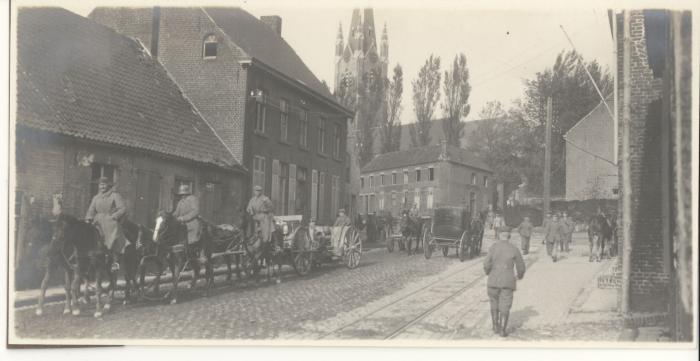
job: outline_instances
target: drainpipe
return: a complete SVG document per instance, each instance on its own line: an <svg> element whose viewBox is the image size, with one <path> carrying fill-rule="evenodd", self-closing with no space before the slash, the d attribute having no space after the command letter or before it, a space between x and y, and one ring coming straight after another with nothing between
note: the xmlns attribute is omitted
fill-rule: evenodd
<svg viewBox="0 0 700 361"><path fill-rule="evenodd" d="M623 90L622 115L622 144L621 157L622 199L622 232L623 236L621 302L621 312L624 316L630 312L630 282L632 245L631 234L631 207L630 152L631 92L630 75L631 58L630 21L629 10L624 10L623 15Z"/></svg>

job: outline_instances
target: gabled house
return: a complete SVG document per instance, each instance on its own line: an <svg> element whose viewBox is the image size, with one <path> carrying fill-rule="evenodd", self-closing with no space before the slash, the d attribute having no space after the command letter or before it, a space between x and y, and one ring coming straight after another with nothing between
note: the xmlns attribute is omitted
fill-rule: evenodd
<svg viewBox="0 0 700 361"><path fill-rule="evenodd" d="M21 8L18 13L16 58L17 62L14 152L16 177L14 181L17 221L17 259L34 251L25 242L24 232L29 228L31 220L50 217L53 195L62 194L64 211L79 218L84 217L100 177L111 178L126 202L129 220L151 227L159 210L171 211L177 200L176 192L180 184L189 183L200 200L200 210L203 217L214 223L232 223L237 221L243 198L243 187L247 172L206 121L187 99L166 69L136 40L122 35L89 19L59 8ZM17 272L30 278L32 272Z"/></svg>
<svg viewBox="0 0 700 361"><path fill-rule="evenodd" d="M239 8L96 8L88 17L143 43L153 56L161 62L197 109L210 123L237 160L252 172L246 186L245 196L249 198L252 185L260 185L273 201L276 215L301 214L318 219L319 224L332 223L338 208L349 206L349 163L346 148L348 122L353 116L352 112L338 104L328 89L308 68L282 36L282 19L277 16L264 16L259 19Z"/></svg>

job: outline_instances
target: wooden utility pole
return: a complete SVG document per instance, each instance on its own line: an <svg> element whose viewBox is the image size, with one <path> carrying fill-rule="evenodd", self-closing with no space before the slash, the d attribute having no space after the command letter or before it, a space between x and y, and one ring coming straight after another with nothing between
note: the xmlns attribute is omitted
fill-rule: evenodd
<svg viewBox="0 0 700 361"><path fill-rule="evenodd" d="M545 154L544 174L543 176L544 182L543 197L544 199L543 220L550 211L550 187L551 165L551 137L552 115L552 98L548 96L547 101L546 128L545 141Z"/></svg>

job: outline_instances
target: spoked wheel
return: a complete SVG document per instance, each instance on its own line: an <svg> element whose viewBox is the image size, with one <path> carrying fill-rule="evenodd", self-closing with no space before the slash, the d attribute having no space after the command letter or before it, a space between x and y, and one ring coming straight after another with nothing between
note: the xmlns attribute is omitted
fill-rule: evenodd
<svg viewBox="0 0 700 361"><path fill-rule="evenodd" d="M471 251L469 244L469 239L466 231L465 231L460 238L458 252L459 258L461 262L465 261L468 258Z"/></svg>
<svg viewBox="0 0 700 361"><path fill-rule="evenodd" d="M434 244L434 240L431 233L429 231L424 234L423 241L423 247L424 255L425 259L430 259L432 255Z"/></svg>
<svg viewBox="0 0 700 361"><path fill-rule="evenodd" d="M350 228L346 233L344 259L348 268L353 269L359 265L362 252L362 244L359 233L353 228Z"/></svg>
<svg viewBox="0 0 700 361"><path fill-rule="evenodd" d="M162 277L165 265L161 265L158 258L154 256L147 256L142 259L139 266L141 270L145 271L144 281L142 283L138 278L139 286L139 297L149 301L161 301L165 299L167 294L163 292L160 292L160 285L163 284ZM160 284L157 282L157 276L161 274L161 278ZM140 273L136 276L140 278Z"/></svg>
<svg viewBox="0 0 700 361"><path fill-rule="evenodd" d="M442 246L442 250L443 256L447 257L449 253L449 247L445 247L447 246L443 247Z"/></svg>
<svg viewBox="0 0 700 361"><path fill-rule="evenodd" d="M299 276L303 276L309 273L312 265L312 255L311 251L299 251L294 257L293 266L295 271Z"/></svg>

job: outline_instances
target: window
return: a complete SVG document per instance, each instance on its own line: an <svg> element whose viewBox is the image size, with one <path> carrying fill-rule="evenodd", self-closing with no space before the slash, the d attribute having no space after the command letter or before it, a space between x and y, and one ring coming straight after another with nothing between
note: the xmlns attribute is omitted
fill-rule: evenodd
<svg viewBox="0 0 700 361"><path fill-rule="evenodd" d="M341 129L340 125L336 124L334 124L334 143L333 156L337 159L341 159L341 143L342 139L341 134Z"/></svg>
<svg viewBox="0 0 700 361"><path fill-rule="evenodd" d="M284 162L280 162L279 188L279 198L278 202L279 206L279 213L284 215L288 214L289 187L289 164Z"/></svg>
<svg viewBox="0 0 700 361"><path fill-rule="evenodd" d="M380 185L383 186L385 185L385 178L384 174L381 174L380 177Z"/></svg>
<svg viewBox="0 0 700 361"><path fill-rule="evenodd" d="M280 99L280 140L287 142L288 138L288 125L289 109L289 105L288 101L284 99Z"/></svg>
<svg viewBox="0 0 700 361"><path fill-rule="evenodd" d="M469 203L469 210L471 215L473 215L475 214L476 206L476 196L475 192L470 192Z"/></svg>
<svg viewBox="0 0 700 361"><path fill-rule="evenodd" d="M392 184L395 185L397 184L397 174L396 172L392 172Z"/></svg>
<svg viewBox="0 0 700 361"><path fill-rule="evenodd" d="M484 187L488 187L488 177L486 176L484 176L483 181L483 185Z"/></svg>
<svg viewBox="0 0 700 361"><path fill-rule="evenodd" d="M376 211L376 199L375 194L371 194L369 197L369 211L372 212Z"/></svg>
<svg viewBox="0 0 700 361"><path fill-rule="evenodd" d="M265 157L261 156L254 156L253 163L253 186L258 185L265 189L265 177L266 161Z"/></svg>
<svg viewBox="0 0 700 361"><path fill-rule="evenodd" d="M365 187L364 177L362 177L360 178L361 188L363 188Z"/></svg>
<svg viewBox="0 0 700 361"><path fill-rule="evenodd" d="M434 168L432 167L431 166L428 170L428 175L429 179L427 180L432 181L436 180L435 179L434 174Z"/></svg>
<svg viewBox="0 0 700 361"><path fill-rule="evenodd" d="M378 210L383 210L384 208L384 193L380 193L378 199Z"/></svg>
<svg viewBox="0 0 700 361"><path fill-rule="evenodd" d="M476 180L477 178L476 173L472 173L471 180L471 184L476 185L477 180Z"/></svg>
<svg viewBox="0 0 700 361"><path fill-rule="evenodd" d="M415 170L416 174L416 182L420 182L421 180L421 169L419 168Z"/></svg>
<svg viewBox="0 0 700 361"><path fill-rule="evenodd" d="M409 200L408 195L408 190L404 190L403 195L403 205L406 206Z"/></svg>
<svg viewBox="0 0 700 361"><path fill-rule="evenodd" d="M434 192L432 187L428 189L427 202L426 201L428 210L433 208L434 200Z"/></svg>
<svg viewBox="0 0 700 361"><path fill-rule="evenodd" d="M203 57L206 59L216 58L217 56L217 40L215 35L212 34L205 37L203 47Z"/></svg>
<svg viewBox="0 0 700 361"><path fill-rule="evenodd" d="M375 176L371 175L369 177L369 187L372 188L374 187L374 177Z"/></svg>
<svg viewBox="0 0 700 361"><path fill-rule="evenodd" d="M266 125L266 108L264 102L264 96L261 101L256 101L256 115L255 128L255 132L260 133L265 133Z"/></svg>
<svg viewBox="0 0 700 361"><path fill-rule="evenodd" d="M408 172L409 171L405 170L403 172L403 184L407 184L409 180L408 176Z"/></svg>
<svg viewBox="0 0 700 361"><path fill-rule="evenodd" d="M296 189L294 209L294 214L298 214L306 212L307 208L308 200L306 191L307 189L307 182L308 172L306 168L302 167L297 167L296 176Z"/></svg>
<svg viewBox="0 0 700 361"><path fill-rule="evenodd" d="M299 134L299 145L303 148L308 148L308 112L305 108L300 111Z"/></svg>
<svg viewBox="0 0 700 361"><path fill-rule="evenodd" d="M322 154L325 154L326 149L325 148L325 142L326 132L325 125L326 121L323 117L319 119L318 134L318 152Z"/></svg>
<svg viewBox="0 0 700 361"><path fill-rule="evenodd" d="M414 195L413 202L417 207L420 206L420 190L419 188L415 188L414 191Z"/></svg>
<svg viewBox="0 0 700 361"><path fill-rule="evenodd" d="M108 165L96 163L93 163L91 167L90 192L90 198L94 197L98 192L98 185L100 177L105 177L109 179L114 183L117 181L116 176L116 166L112 165Z"/></svg>

